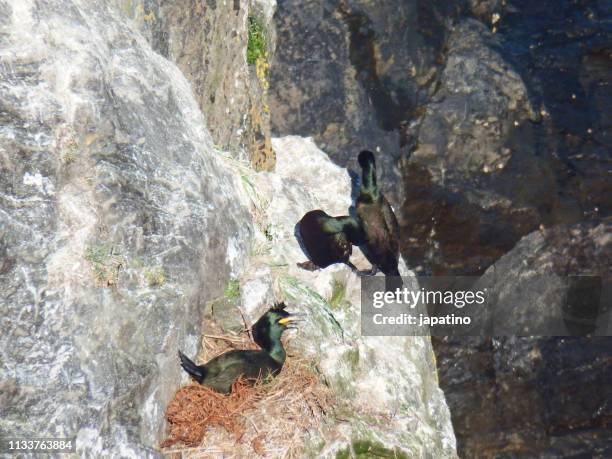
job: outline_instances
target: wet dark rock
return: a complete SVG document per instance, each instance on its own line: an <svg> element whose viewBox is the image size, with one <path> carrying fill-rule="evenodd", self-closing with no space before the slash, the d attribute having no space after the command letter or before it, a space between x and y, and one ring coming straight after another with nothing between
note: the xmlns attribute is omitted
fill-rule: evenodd
<svg viewBox="0 0 612 459"><path fill-rule="evenodd" d="M356 1L302 2L280 1L276 22L280 40L272 71L272 122L275 132L309 134L341 164L348 164L358 149L381 147L384 190L399 211L403 253L408 263L420 273L481 275L497 261L516 286L528 284L518 268L520 256L539 272L552 260L566 260L574 270L575 253L563 251L564 243L582 255L581 268L601 266L603 245L587 243L603 218L612 214L612 183L610 179L610 120L612 59L609 1L539 1L467 0L463 2L376 2ZM438 347L439 362L464 457L609 456L609 406L604 403L609 375L610 340L604 339L453 339ZM543 241L539 228L576 228L576 236L553 230ZM528 322L529 314L517 307L514 318ZM530 252L540 245L549 254L550 260ZM539 307L555 301L551 295Z"/></svg>
<svg viewBox="0 0 612 459"><path fill-rule="evenodd" d="M612 377L612 339L608 337L526 337L509 336L492 338L476 337L434 338L440 373L440 382L447 396L458 441L458 449L460 457L608 457L612 452L612 407L610 403L612 392L608 382ZM495 313L500 322L506 321L513 327L542 325L549 311L562 310L571 297L572 284L561 277L571 275L601 275L599 330L577 330L585 333L609 331L612 324L609 316L612 294L611 262L612 258L612 221L599 224L579 224L562 226L525 236L515 248L490 267L479 282L488 285L499 302Z"/></svg>
<svg viewBox="0 0 612 459"><path fill-rule="evenodd" d="M309 134L341 164L348 164L359 148L381 146L385 191L400 212L403 255L419 273L481 275L492 265L483 282L509 286L518 294L499 299L511 318L533 327L534 312L548 312L567 291L567 284L552 285L555 277L589 268L608 269L605 236L610 227L596 225L612 211L610 172L610 76L612 72L609 2L468 0L450 7L437 2L387 2L383 5L362 1L326 2L280 2L276 22L280 40L272 71L272 125L275 132ZM437 341L438 364L463 457L605 457L610 455L609 364L612 342L609 338L448 338ZM551 276L536 290L537 279L519 270L523 261L532 266L536 274ZM578 235L565 234L568 224ZM538 230L563 225L560 230Z"/></svg>
<svg viewBox="0 0 612 459"><path fill-rule="evenodd" d="M486 286L490 293L487 305L487 312L491 321L491 328L486 330L487 334L498 336L509 336L550 335L554 336L575 335L609 335L612 331L610 316L612 305L612 221L607 221L599 224L587 223L572 225L560 225L548 230L535 232L525 237L507 254L490 267L474 286L480 291Z"/></svg>
<svg viewBox="0 0 612 459"><path fill-rule="evenodd" d="M604 108L612 103L608 80L612 70L609 38L610 28L606 20L611 13L600 3L568 2L513 2L504 6L491 2L478 2L472 7L484 22L468 19L458 21L449 39L445 65L435 93L419 126L418 145L413 155L403 161L405 188L403 214L404 254L424 272L478 274L511 248L524 235L543 225L550 226L597 219L612 212L610 181L610 116Z"/></svg>

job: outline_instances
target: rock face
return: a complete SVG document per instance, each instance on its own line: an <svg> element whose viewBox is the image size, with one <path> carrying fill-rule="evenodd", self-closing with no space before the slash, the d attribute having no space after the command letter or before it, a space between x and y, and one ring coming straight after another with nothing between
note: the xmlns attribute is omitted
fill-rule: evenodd
<svg viewBox="0 0 612 459"><path fill-rule="evenodd" d="M386 194L400 203L399 177L393 166L402 153L413 147L414 139L407 126L423 109L424 104L432 94L446 33L444 23L457 9L443 1L374 2L363 0L331 1L308 1L284 0L279 2L275 18L278 42L271 68L270 102L273 132L277 135L295 134L312 135L320 146L339 164L348 165L362 148L382 150L381 166Z"/></svg>
<svg viewBox="0 0 612 459"><path fill-rule="evenodd" d="M187 80L175 66L160 56L112 8L89 2L58 1L41 4L27 1L0 4L2 33L0 168L1 209L0 246L1 305L0 342L2 354L0 431L15 436L77 437L78 453L84 457L148 457L164 431L163 412L182 375L175 359L178 347L194 351L200 335L199 319L206 300L221 294L231 273L240 270L253 230L251 215L239 195L240 179L215 149Z"/></svg>
<svg viewBox="0 0 612 459"><path fill-rule="evenodd" d="M464 457L496 457L501 451L514 457L608 457L612 452L610 421L612 413L609 401L612 395L608 382L612 376L612 341L609 337L579 338L508 337L504 338L445 338L435 341L442 387L447 395L459 444L459 456ZM600 275L605 279L600 296L602 309L606 307L608 332L612 322L609 317L611 298L612 223L566 225L525 236L515 248L490 267L480 281L490 286L506 311L503 317L535 328L549 312L564 308L566 295L556 293L567 289L568 282L559 282L560 276L575 275Z"/></svg>
<svg viewBox="0 0 612 459"><path fill-rule="evenodd" d="M269 112L267 105L267 83L265 72L257 74L254 65L249 66L245 60L248 37L248 16L258 17L266 29L268 53L273 53L274 33L271 18L274 8L274 2L269 0L252 1L246 0L216 1L183 0L170 2L142 0L114 0L122 11L144 35L156 51L176 64L190 82L197 101L205 116L207 125L215 144L232 152L234 156L249 159L257 170L272 170L274 166L274 153L271 147Z"/></svg>
<svg viewBox="0 0 612 459"><path fill-rule="evenodd" d="M536 228L540 219L534 207L541 204L535 201L547 199L547 190L556 185L550 170L554 167L549 158L536 156L533 151L514 151L507 145L506 132L516 124L527 123L536 116L525 85L521 78L494 48L494 37L485 25L475 20L465 20L457 25L448 41L453 44L448 54L437 92L430 102L419 128L418 147L410 157L404 160L405 191L403 232L412 236L405 246L409 258L425 265L435 273L472 274L486 267L510 248L524 230ZM521 187L521 200L511 197L518 174L525 172L524 180L530 180L538 186ZM467 265L475 270L462 271Z"/></svg>
<svg viewBox="0 0 612 459"><path fill-rule="evenodd" d="M429 273L480 274L524 235L543 225L548 226L596 219L611 213L607 157L610 149L609 117L603 107L612 103L606 82L612 66L603 56L610 53L606 40L606 22L610 12L596 4L590 5L568 2L514 2L504 5L480 1L476 9L484 20L462 19L456 22L449 39L449 47L437 89L420 123L416 152L403 160L405 191L403 232L411 237L404 245L404 254Z"/></svg>
<svg viewBox="0 0 612 459"><path fill-rule="evenodd" d="M314 432L304 445L305 456L316 453L329 457L374 448L381 453L417 457L455 457L455 441L444 397L438 386L431 344L428 338L361 338L359 331L359 279L343 266L314 273L299 270L294 264L304 259L293 232L295 223L306 210L321 206L331 213L345 212L350 204L351 184L347 171L335 165L310 141L292 137L275 141L279 159L277 172L256 172L238 155L217 150L206 125L212 117L203 116L194 93L199 93L175 65L153 50L164 41L157 29L142 29L150 43L138 31L139 23L109 3L61 0L53 2L0 2L1 61L0 104L0 345L2 352L0 380L0 431L6 436L75 437L79 457L157 457L164 432L164 408L174 392L187 378L178 365L176 349L195 355L206 305L222 296L231 282L240 282L240 308L247 320L254 320L273 299L284 299L309 316L291 343L292 349L312 357L320 369L322 385L326 382L347 411L343 413L349 423L331 416L322 432ZM234 132L230 116L217 132Z"/></svg>
<svg viewBox="0 0 612 459"><path fill-rule="evenodd" d="M487 334L499 336L511 336L550 335L555 336L592 334L602 336L612 333L610 314L612 303L611 288L612 222L607 220L599 224L587 223L572 225L560 225L548 230L535 232L524 238L506 255L496 262L478 281L475 288L480 290L486 285L492 292L489 314L496 319L495 325Z"/></svg>

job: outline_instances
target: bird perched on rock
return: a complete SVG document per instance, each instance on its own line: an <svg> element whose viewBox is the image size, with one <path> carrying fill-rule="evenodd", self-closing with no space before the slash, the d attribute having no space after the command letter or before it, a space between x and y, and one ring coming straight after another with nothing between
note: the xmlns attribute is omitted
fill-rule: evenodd
<svg viewBox="0 0 612 459"><path fill-rule="evenodd" d="M352 245L359 243L361 230L356 220L350 216L332 217L321 210L314 210L305 214L298 223L298 228L301 245L309 258L309 261L298 263L298 266L311 271L337 263L346 263L353 271L358 270L349 260L352 250Z"/></svg>
<svg viewBox="0 0 612 459"><path fill-rule="evenodd" d="M335 263L345 263L359 275L374 275L379 269L387 276L399 277L398 263L399 259L399 226L395 215L389 203L377 186L375 157L371 151L363 150L357 158L362 170L362 180L356 204L356 217L346 216L332 217L320 209L307 212L297 224L302 246L310 260L297 265L303 268L310 270L326 267ZM372 267L370 271L359 271L349 260L353 245L361 246ZM394 285L401 286L401 280Z"/></svg>
<svg viewBox="0 0 612 459"><path fill-rule="evenodd" d="M196 381L217 391L226 394L230 393L232 384L241 376L250 380L254 380L260 377L275 376L281 369L287 357L281 339L283 332L287 329L297 320L294 314L287 312L284 303L277 303L258 319L252 328L253 340L260 346L261 350L233 350L216 357L203 365L197 365L179 350L179 356L182 368Z"/></svg>
<svg viewBox="0 0 612 459"><path fill-rule="evenodd" d="M387 276L401 276L398 269L399 257L399 226L396 217L390 204L377 186L375 157L371 151L365 150L358 155L358 161L362 169L362 180L356 204L357 221L362 231L362 244L365 248L364 253L373 266L374 274L378 268Z"/></svg>

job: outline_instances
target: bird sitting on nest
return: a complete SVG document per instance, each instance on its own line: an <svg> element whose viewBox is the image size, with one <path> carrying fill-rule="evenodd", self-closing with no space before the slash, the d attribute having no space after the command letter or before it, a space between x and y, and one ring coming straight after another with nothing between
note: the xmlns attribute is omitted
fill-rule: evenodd
<svg viewBox="0 0 612 459"><path fill-rule="evenodd" d="M284 303L277 303L259 318L252 328L252 333L255 343L262 349L258 350L233 350L216 357L203 365L197 365L179 350L179 356L182 368L195 380L199 383L209 387L218 392L229 394L233 383L241 377L252 381L270 376L274 376L279 373L286 359L286 354L281 339L283 332L290 328L296 328L292 325L297 321L296 314L291 314L285 310L286 306Z"/></svg>

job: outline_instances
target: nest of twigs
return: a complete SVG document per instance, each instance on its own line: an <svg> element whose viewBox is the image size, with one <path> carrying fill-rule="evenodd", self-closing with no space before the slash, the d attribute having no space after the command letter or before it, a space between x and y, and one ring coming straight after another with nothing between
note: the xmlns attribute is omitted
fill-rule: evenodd
<svg viewBox="0 0 612 459"><path fill-rule="evenodd" d="M199 384L190 384L180 388L167 408L166 417L170 425L169 437L162 443L162 447L169 447L177 444L181 444L192 447L200 445L208 428L216 426L222 427L239 441L245 432L241 413L252 407L261 396L260 384L253 385L249 382L242 379L233 384L231 394L227 396Z"/></svg>
<svg viewBox="0 0 612 459"><path fill-rule="evenodd" d="M179 388L167 408L166 415L169 426L168 438L161 445L165 452L176 457L188 458L209 457L252 457L256 454L265 457L296 457L305 437L310 432L318 430L325 413L332 404L330 393L326 386L321 383L311 361L295 357L288 351L288 356L281 373L269 381L251 381L239 380L233 385L231 394L223 395L201 385L193 383ZM231 349L257 348L247 337L227 336L216 336L203 339L203 353L206 360Z"/></svg>

